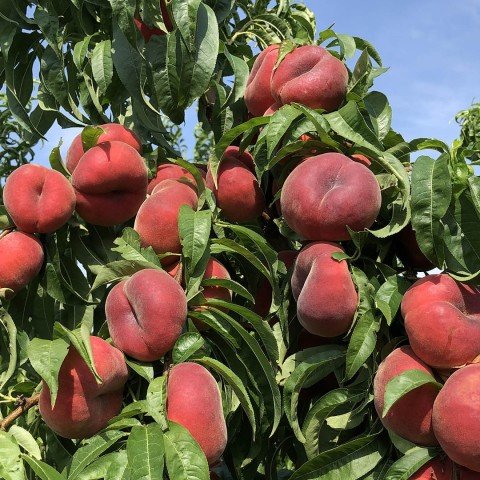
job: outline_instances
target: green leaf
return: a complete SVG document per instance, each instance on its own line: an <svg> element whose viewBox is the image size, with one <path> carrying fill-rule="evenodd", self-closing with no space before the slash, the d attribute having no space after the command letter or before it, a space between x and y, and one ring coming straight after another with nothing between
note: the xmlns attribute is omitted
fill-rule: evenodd
<svg viewBox="0 0 480 480"><path fill-rule="evenodd" d="M21 427L16 425L12 425L8 431L16 440L19 446L21 446L29 455L37 460L41 460L41 454L40 449L35 439L30 432Z"/></svg>
<svg viewBox="0 0 480 480"><path fill-rule="evenodd" d="M244 287L239 283L230 279L208 278L203 278L201 284L204 287L221 287L229 290L233 292L251 302L254 303L254 298L252 294Z"/></svg>
<svg viewBox="0 0 480 480"><path fill-rule="evenodd" d="M4 386L13 375L15 371L17 363L17 329L15 324L13 320L9 314L2 308L0 308L0 322L7 332L9 341L8 346L8 366L6 370L0 374L0 392Z"/></svg>
<svg viewBox="0 0 480 480"><path fill-rule="evenodd" d="M52 406L54 406L56 401L58 390L58 373L63 362L68 352L69 345L65 340L60 338L52 341L35 338L28 343L28 354L31 365L48 386L51 394L51 398Z"/></svg>
<svg viewBox="0 0 480 480"><path fill-rule="evenodd" d="M1 460L0 465L0 477L6 480L25 480L25 472L20 450L20 449L14 437L8 433L0 430L0 456Z"/></svg>
<svg viewBox="0 0 480 480"><path fill-rule="evenodd" d="M392 118L392 109L386 96L379 92L370 92L364 99L365 106L368 112L378 139L383 140L390 130Z"/></svg>
<svg viewBox="0 0 480 480"><path fill-rule="evenodd" d="M28 463L28 464L36 475L42 480L64 480L67 478L49 465L38 459L37 458L25 455L22 455L23 460Z"/></svg>
<svg viewBox="0 0 480 480"><path fill-rule="evenodd" d="M162 430L159 425L154 424L150 424L145 426L138 426L133 428L129 436L127 443L127 448L128 466L130 470L130 480L163 480L163 475L164 463L163 459L165 454L163 436Z"/></svg>
<svg viewBox="0 0 480 480"><path fill-rule="evenodd" d="M203 452L196 441L194 440L186 429L180 425L173 422L169 422L169 430L165 432L164 436L165 454L166 465L169 477L176 480L210 480L208 463Z"/></svg>
<svg viewBox="0 0 480 480"><path fill-rule="evenodd" d="M60 152L60 146L53 148L49 156L49 162L52 169L57 171L61 173L65 176L68 177L70 176L70 172L65 168Z"/></svg>
<svg viewBox="0 0 480 480"><path fill-rule="evenodd" d="M375 298L375 303L377 307L382 313L390 326L397 313L401 303L403 296L411 284L403 276L393 275L386 279L385 283L382 284L376 293Z"/></svg>
<svg viewBox="0 0 480 480"><path fill-rule="evenodd" d="M195 362L196 362L206 366L216 371L231 386L242 406L252 427L252 431L253 439L255 439L256 433L256 426L255 413L248 393L241 379L229 368L219 361L209 357L195 358Z"/></svg>
<svg viewBox="0 0 480 480"><path fill-rule="evenodd" d="M166 393L167 385L166 376L158 377L151 381L148 387L146 398L146 402L148 410L148 414L160 425L163 431L167 431L168 427L166 412Z"/></svg>
<svg viewBox="0 0 480 480"><path fill-rule="evenodd" d="M110 40L103 40L95 45L92 54L91 61L93 77L98 85L100 95L104 95L111 83L113 78L112 44Z"/></svg>
<svg viewBox="0 0 480 480"><path fill-rule="evenodd" d="M100 127L88 126L83 129L81 133L82 144L84 152L87 152L91 148L97 145L98 140L100 136L104 133L104 130Z"/></svg>
<svg viewBox="0 0 480 480"><path fill-rule="evenodd" d="M384 401L384 408L382 414L384 418L387 415L392 406L400 399L409 392L418 388L424 385L431 385L435 386L439 389L441 389L442 385L436 381L432 374L418 370L408 370L392 378L388 383L386 387Z"/></svg>
<svg viewBox="0 0 480 480"><path fill-rule="evenodd" d="M383 458L387 446L376 436L367 436L359 438L327 451L308 461L292 474L289 480L313 480L318 478L333 480L356 480L361 478L375 468Z"/></svg>
<svg viewBox="0 0 480 480"><path fill-rule="evenodd" d="M388 470L384 477L384 480L407 480L411 478L415 472L416 472L424 465L438 455L438 449L432 448L420 448L418 447L395 462Z"/></svg>
<svg viewBox="0 0 480 480"><path fill-rule="evenodd" d="M205 345L205 341L202 336L198 333L192 332L188 332L181 335L176 342L172 352L172 358L174 363L178 364L186 361L198 352L203 349Z"/></svg>

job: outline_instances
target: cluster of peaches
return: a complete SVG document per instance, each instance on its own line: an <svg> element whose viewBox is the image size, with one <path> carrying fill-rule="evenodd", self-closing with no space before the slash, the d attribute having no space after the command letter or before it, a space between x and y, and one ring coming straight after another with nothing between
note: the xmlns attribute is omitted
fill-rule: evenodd
<svg viewBox="0 0 480 480"><path fill-rule="evenodd" d="M440 445L449 458L441 457L433 460L412 478L417 479L436 478L440 480L449 480L455 478L452 473L454 466L452 461L457 463L459 478L463 480L479 478L480 466L480 392L479 388L480 366L477 362L480 355L480 333L477 326L480 318L480 289L456 281L446 274L427 275L415 283L403 297L401 308L410 345L397 348L390 353L380 365L375 378L374 386L375 406L384 425L398 435L414 443L425 446ZM385 412L385 395L389 382L403 373L414 370L431 376L432 382L424 384L406 393ZM434 383L435 379L446 377L446 381L441 389Z"/></svg>

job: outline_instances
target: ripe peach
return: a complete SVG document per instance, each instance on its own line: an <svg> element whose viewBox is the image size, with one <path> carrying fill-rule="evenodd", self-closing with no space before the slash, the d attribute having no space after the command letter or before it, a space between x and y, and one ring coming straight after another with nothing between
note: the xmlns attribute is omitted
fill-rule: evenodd
<svg viewBox="0 0 480 480"><path fill-rule="evenodd" d="M284 183L281 195L281 208L285 221L295 232L305 239L332 241L348 240L350 236L346 226L356 231L363 230L372 226L379 212L381 204L381 194L379 185L374 175L369 169L341 154L335 153L325 153L305 160L293 170Z"/></svg>
<svg viewBox="0 0 480 480"><path fill-rule="evenodd" d="M214 377L203 366L190 362L186 362L174 366L168 374L167 395L167 415L168 419L181 425L186 428L201 447L210 465L216 463L222 455L227 443L227 432L225 420L223 415L221 395Z"/></svg>
<svg viewBox="0 0 480 480"><path fill-rule="evenodd" d="M27 233L52 233L62 227L73 214L75 207L75 193L69 181L61 173L39 165L28 164L20 167L10 174L6 182L3 193L4 204L9 214L18 228Z"/></svg>
<svg viewBox="0 0 480 480"><path fill-rule="evenodd" d="M397 255L405 266L414 270L415 271L425 271L432 270L434 266L423 253L420 248L416 239L415 233L410 223L396 235L396 245Z"/></svg>
<svg viewBox="0 0 480 480"><path fill-rule="evenodd" d="M384 426L398 435L412 442L426 446L438 445L432 426L432 413L434 402L438 392L437 388L431 384L424 385L407 393L393 405L385 417L383 417L384 397L387 385L393 378L409 370L418 370L433 375L432 370L418 358L409 346L403 346L392 351L383 361L379 367L374 380L374 401L376 410Z"/></svg>
<svg viewBox="0 0 480 480"><path fill-rule="evenodd" d="M262 213L265 206L265 198L257 179L251 170L249 165L251 157L245 153L243 154L230 152L221 162L218 172L218 188L216 188L209 168L207 173L206 182L207 187L212 190L216 198L218 207L222 209L223 216L229 221L234 222L248 222L257 219Z"/></svg>
<svg viewBox="0 0 480 480"><path fill-rule="evenodd" d="M158 28L154 27L150 27L141 20L137 18L134 18L134 22L136 26L139 30L146 43L150 40L152 36L159 35L164 35L168 32L172 31L173 27L171 19L164 0L160 0L160 6L164 23L166 28L166 32Z"/></svg>
<svg viewBox="0 0 480 480"><path fill-rule="evenodd" d="M148 181L148 173L144 160L135 149L125 143L117 141L104 142L88 150L81 158L72 175L72 183L76 191L77 203L77 212L87 223L108 227L124 223L135 216L146 196Z"/></svg>
<svg viewBox="0 0 480 480"><path fill-rule="evenodd" d="M248 78L244 98L248 111L255 117L262 116L267 109L276 102L271 93L271 80L274 67L277 61L280 45L270 45L258 55Z"/></svg>
<svg viewBox="0 0 480 480"><path fill-rule="evenodd" d="M445 456L438 456L428 462L419 469L414 475L409 478L409 480L453 480L453 464L449 458Z"/></svg>
<svg viewBox="0 0 480 480"><path fill-rule="evenodd" d="M134 132L120 124L112 123L108 123L100 126L105 132L98 137L97 145L104 142L119 141L128 144L138 152L141 153L141 148L142 148L140 140ZM81 134L76 136L67 152L66 159L66 167L72 174L81 158L85 153L83 147Z"/></svg>
<svg viewBox="0 0 480 480"><path fill-rule="evenodd" d="M306 45L297 48L286 55L271 76L271 93L276 102L283 105L295 102L314 109L322 109L328 112L338 109L345 99L348 81L348 72L344 64L322 47L314 45Z"/></svg>
<svg viewBox="0 0 480 480"><path fill-rule="evenodd" d="M230 275L228 271L221 262L212 257L208 261L203 279L222 279L229 280L231 279ZM224 287L216 286L206 286L203 290L203 294L206 299L215 299L222 300L227 302L231 301L232 297L231 291Z"/></svg>
<svg viewBox="0 0 480 480"><path fill-rule="evenodd" d="M433 410L433 429L441 447L454 462L476 472L480 472L480 452L478 445L480 434L480 393L479 388L480 364L472 364L460 369L450 376L436 398Z"/></svg>
<svg viewBox="0 0 480 480"><path fill-rule="evenodd" d="M401 307L402 314L405 320L405 327L413 350L423 361L432 367L442 369L448 369L460 366L473 361L480 353L480 289L456 281L446 274L438 274L425 277L419 280L408 290L404 296Z"/></svg>
<svg viewBox="0 0 480 480"><path fill-rule="evenodd" d="M41 269L44 259L44 254L41 242L35 236L21 232L12 232L0 239L0 289L7 288L17 292L26 286L32 280L37 276Z"/></svg>
<svg viewBox="0 0 480 480"><path fill-rule="evenodd" d="M136 217L134 228L139 234L143 246L152 246L156 253L160 254L169 253L181 253L181 245L179 236L178 223L179 213L181 206L187 205L194 209L197 208L198 198L193 188L188 185L175 180L168 179L157 185L148 199L146 199L140 208ZM162 265L170 265L178 259L173 255L162 258Z"/></svg>
<svg viewBox="0 0 480 480"><path fill-rule="evenodd" d="M174 345L181 333L187 317L187 302L185 293L178 283L165 271L152 269L146 269L138 272L128 279L117 284L108 294L105 305L106 316L110 335L116 347L131 357L141 361L149 362L157 360L164 356Z"/></svg>
<svg viewBox="0 0 480 480"><path fill-rule="evenodd" d="M196 187L196 182L192 174L185 169L175 164L160 164L157 169L156 175L149 183L147 193L151 194L156 186L163 181L167 179L171 179L176 180L181 179L190 181L192 185Z"/></svg>
<svg viewBox="0 0 480 480"><path fill-rule="evenodd" d="M325 242L316 242L308 245L301 250L296 260L291 280L292 292L297 304L297 316L301 325L312 334L324 337L335 337L346 333L352 324L358 301L358 296L346 262L332 259L332 253L344 253L338 245Z"/></svg>
<svg viewBox="0 0 480 480"><path fill-rule="evenodd" d="M107 426L108 421L119 413L122 403L123 389L128 377L128 370L122 353L99 337L91 337L91 344L94 362L97 371L102 380L101 384L97 383L94 376L78 352L71 345L59 372L58 381L58 392L55 407L51 405L50 390L44 381L40 396L39 405L40 412L45 422L54 432L63 437L73 439L81 439L91 437Z"/></svg>

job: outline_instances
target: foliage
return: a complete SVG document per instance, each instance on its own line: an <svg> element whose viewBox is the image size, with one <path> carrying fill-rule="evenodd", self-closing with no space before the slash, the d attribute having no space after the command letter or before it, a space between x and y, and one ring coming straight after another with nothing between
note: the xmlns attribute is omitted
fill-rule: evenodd
<svg viewBox="0 0 480 480"><path fill-rule="evenodd" d="M383 201L379 218L371 231L355 233L342 245L361 300L350 333L326 346L298 349L299 329L285 265L278 258L277 250L298 248L302 245L275 210L275 195L269 193L270 208L258 222L240 226L223 221L209 190L202 193L198 211L183 208L179 224L183 249L182 262L189 305L188 331L179 338L170 356L151 364L129 360L130 375L122 412L105 431L86 441L76 442L57 437L44 423L34 407L16 420L14 426L0 433L0 477L8 479L145 479L206 480L205 460L189 433L165 421L162 375L172 363L191 360L207 366L219 380L230 439L221 464L214 469L222 479L328 479L357 480L406 478L439 452L391 440L373 408L373 376L384 355L406 338L399 310L400 298L417 274L398 255L398 233L411 221L423 254L436 266L463 281L477 281L480 270L480 183L471 165L476 158L468 154L477 137L475 109L462 117L464 145L450 147L437 139L405 139L391 128L392 110L385 95L372 89L376 77L386 72L378 52L365 40L326 29L316 34L315 17L305 5L285 0L172 0L175 30L145 43L131 21L137 13L151 26L163 26L157 0L20 0L0 3L0 81L5 87L8 107L23 138L38 142L56 120L63 127L91 125L114 121L133 127L149 151L148 162L168 161L179 163L200 178L198 167L179 158L184 149L179 130L187 108L198 101L196 164L209 160L214 173L228 145L252 146L257 176L266 192L272 192L272 179L281 180L280 161L310 155L311 150L366 154L381 186ZM67 343L78 346L91 366L88 337L91 333L108 339L103 303L111 285L143 268L162 268L152 249L143 249L130 223L114 228L93 227L76 217L54 234L41 236L47 258L39 278L10 300L2 299L0 342L0 414L5 418L22 398L31 398L41 387L41 376L54 386ZM295 104L282 107L272 117L248 119L243 98L248 73L258 49L282 40L322 44L351 67L347 101L338 111L326 113ZM214 253L231 271L233 302L208 301L203 297L205 258ZM263 319L254 312L253 295L266 278L274 293L269 314ZM439 152L435 157L424 155L411 164L409 154L425 150ZM192 320L202 320L210 329L198 332ZM334 378L336 387L322 388L325 377ZM39 87L33 82L35 65L40 65ZM52 155L52 166L61 169L59 159ZM402 395L392 390L391 404ZM310 135L307 143L297 140L304 134ZM180 440L185 450L172 448ZM187 463L195 472L182 468Z"/></svg>

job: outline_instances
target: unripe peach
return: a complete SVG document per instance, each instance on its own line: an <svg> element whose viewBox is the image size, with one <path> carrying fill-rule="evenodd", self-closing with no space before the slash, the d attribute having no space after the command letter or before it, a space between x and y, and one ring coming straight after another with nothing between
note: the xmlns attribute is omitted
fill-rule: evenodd
<svg viewBox="0 0 480 480"><path fill-rule="evenodd" d="M401 306L402 314L405 320L405 327L413 350L423 361L432 367L442 369L448 369L460 366L473 361L480 353L480 289L456 281L446 274L427 276L417 281L405 294Z"/></svg>
<svg viewBox="0 0 480 480"><path fill-rule="evenodd" d="M227 432L225 420L223 415L221 395L214 377L203 367L195 363L185 362L174 366L169 373L167 388L167 415L168 419L181 425L187 429L202 449L210 465L215 464L220 458L227 444Z"/></svg>
<svg viewBox="0 0 480 480"><path fill-rule="evenodd" d="M248 78L244 98L248 111L254 116L262 116L267 109L276 102L271 93L271 80L274 67L277 61L280 45L270 45L258 55Z"/></svg>
<svg viewBox="0 0 480 480"><path fill-rule="evenodd" d="M164 356L174 345L181 333L187 319L187 302L185 293L178 283L165 271L152 269L146 269L138 272L128 279L117 284L108 294L105 305L106 316L110 335L116 347L131 357L141 361L149 362L157 360Z"/></svg>
<svg viewBox="0 0 480 480"><path fill-rule="evenodd" d="M414 354L413 350L408 346L403 346L392 351L379 366L374 382L374 401L376 410L384 426L403 438L417 444L427 446L438 445L432 426L432 412L435 399L438 393L437 387L432 384L426 384L409 392L397 401L390 409L385 417L383 417L384 403L384 398L387 386L390 380L406 371L417 370L433 375L432 370Z"/></svg>
<svg viewBox="0 0 480 480"><path fill-rule="evenodd" d="M284 183L281 195L281 210L287 224L298 234L305 239L310 240L337 241L350 239L347 226L356 231L360 231L372 226L379 212L381 204L381 193L379 185L374 175L369 169L341 154L335 153L326 153L305 160L293 170Z"/></svg>
<svg viewBox="0 0 480 480"><path fill-rule="evenodd" d="M128 144L138 152L141 153L141 148L142 148L140 140L134 132L120 124L112 123L108 123L99 126L105 131L99 137L97 141L97 145L104 142L119 141ZM84 154L84 151L81 134L76 136L67 152L66 159L66 167L72 174L81 158Z"/></svg>
<svg viewBox="0 0 480 480"><path fill-rule="evenodd" d="M215 185L209 168L207 173L206 182L207 187L212 190L216 198L218 207L222 210L222 214L228 221L235 222L248 222L257 219L262 213L265 206L265 198L256 177L247 164L246 158L249 158L244 154L240 159L234 156L230 152L229 156L224 158L221 163L218 172L218 189Z"/></svg>
<svg viewBox="0 0 480 480"><path fill-rule="evenodd" d="M472 364L460 369L450 376L436 398L433 410L433 429L441 447L454 462L476 472L480 472L480 452L479 448L480 428L480 392L479 388L480 370L480 364Z"/></svg>
<svg viewBox="0 0 480 480"><path fill-rule="evenodd" d="M322 47L314 45L306 45L297 48L285 56L271 76L271 93L276 102L282 104L298 103L314 109L320 108L329 112L338 109L346 97L348 80L348 72L342 61L332 55Z"/></svg>
<svg viewBox="0 0 480 480"><path fill-rule="evenodd" d="M10 174L6 182L3 194L4 204L9 214L18 228L27 233L52 233L62 227L73 214L75 207L75 193L69 181L61 173L39 165L28 164L20 167Z"/></svg>
<svg viewBox="0 0 480 480"><path fill-rule="evenodd" d="M292 292L297 304L297 317L302 326L311 333L323 337L335 337L346 333L352 324L358 301L358 295L345 260L339 261L332 258L332 254L344 252L337 244L322 242L316 242L308 245L301 250L295 262L291 280Z"/></svg>
<svg viewBox="0 0 480 480"><path fill-rule="evenodd" d="M94 364L103 383L98 384L88 366L74 347L70 346L68 353L61 366L58 378L58 392L55 404L52 408L50 390L44 381L40 396L39 405L40 412L45 422L54 432L63 437L73 439L81 439L91 437L107 426L108 421L120 412L122 401L123 389L128 377L128 370L122 353L99 337L90 337Z"/></svg>
<svg viewBox="0 0 480 480"><path fill-rule="evenodd" d="M184 205L189 206L195 210L199 201L195 189L190 186L175 180L165 180L157 185L149 198L145 200L137 214L134 227L139 234L143 246L152 246L156 253L160 254L171 253L181 253L181 247L178 224L180 208ZM169 265L175 262L177 258L172 255L162 258L162 265Z"/></svg>
<svg viewBox="0 0 480 480"><path fill-rule="evenodd" d="M76 192L77 202L76 212L88 223L108 227L124 223L135 216L146 196L148 181L148 173L144 160L135 149L125 143L117 141L104 142L90 149L83 155L73 173L72 182Z"/></svg>
<svg viewBox="0 0 480 480"><path fill-rule="evenodd" d="M16 293L23 288L38 275L43 264L44 256L42 245L35 236L21 232L12 232L0 239L0 289L7 288L12 290Z"/></svg>

